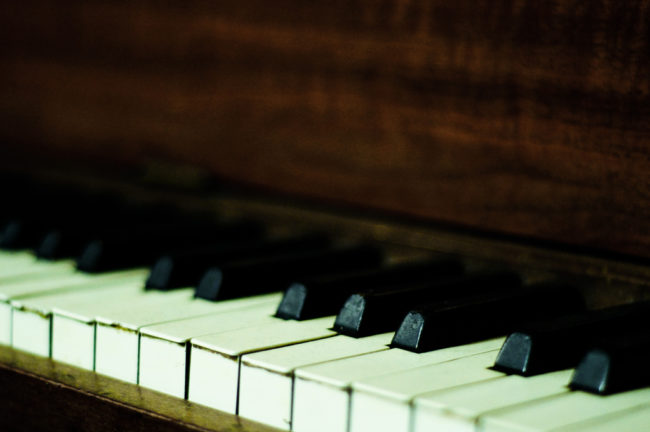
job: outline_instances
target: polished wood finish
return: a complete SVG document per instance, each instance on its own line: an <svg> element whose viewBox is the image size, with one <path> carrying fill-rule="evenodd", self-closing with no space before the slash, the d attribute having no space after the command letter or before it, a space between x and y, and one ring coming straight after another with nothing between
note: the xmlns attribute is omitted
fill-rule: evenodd
<svg viewBox="0 0 650 432"><path fill-rule="evenodd" d="M391 0L275 1L24 0L3 2L0 18L0 138L18 151L136 164L152 159L176 161L204 167L223 177L276 191L393 212L484 230L650 257L650 55L650 2L646 0L560 1Z"/></svg>

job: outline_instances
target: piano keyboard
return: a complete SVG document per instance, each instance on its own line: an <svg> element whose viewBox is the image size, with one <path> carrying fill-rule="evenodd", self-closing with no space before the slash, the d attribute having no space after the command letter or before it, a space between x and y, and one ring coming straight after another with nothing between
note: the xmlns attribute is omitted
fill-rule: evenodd
<svg viewBox="0 0 650 432"><path fill-rule="evenodd" d="M157 258L155 282L151 268L130 253L123 256L109 244L124 248L123 236L91 253L86 250L83 266L70 255L54 261L39 259L22 244L18 250L7 244L0 253L0 343L31 354L47 358L281 429L300 432L429 431L600 431L645 430L650 419L650 388L635 388L603 396L568 388L573 369L551 370L531 376L512 375L493 367L507 335L529 317L553 322L559 316L584 313L570 290L561 291L557 307L536 297L539 291L510 274L470 272L464 275L455 259L439 258L405 266L386 266L376 246L290 240L281 250L258 243L267 241L257 233L237 239L240 233L220 242L210 235L204 244L187 244L179 233L169 237L172 244L160 240L133 248ZM406 327L418 328L417 346L408 351L395 335ZM413 309L430 321L403 321ZM187 263L209 263L201 272ZM179 286L171 281L187 281L191 275L196 282ZM124 226L125 234L138 227ZM151 236L135 237L150 242Z"/></svg>

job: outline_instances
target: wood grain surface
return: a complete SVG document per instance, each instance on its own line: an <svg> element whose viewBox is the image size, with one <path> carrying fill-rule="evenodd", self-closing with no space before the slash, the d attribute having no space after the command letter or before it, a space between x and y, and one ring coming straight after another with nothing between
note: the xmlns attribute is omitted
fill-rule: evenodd
<svg viewBox="0 0 650 432"><path fill-rule="evenodd" d="M176 161L204 167L224 178L286 193L393 212L484 230L650 257L650 0L552 1L410 0L278 0L170 1L156 0L3 1L0 10L0 136L7 150L130 164L154 160Z"/></svg>

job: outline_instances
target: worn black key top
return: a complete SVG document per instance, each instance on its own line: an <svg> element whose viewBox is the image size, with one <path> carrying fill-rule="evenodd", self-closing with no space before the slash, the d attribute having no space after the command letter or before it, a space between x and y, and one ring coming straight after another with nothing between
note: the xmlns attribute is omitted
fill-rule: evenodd
<svg viewBox="0 0 650 432"><path fill-rule="evenodd" d="M287 287L295 278L308 277L367 268L376 267L381 264L383 257L380 251L374 246L360 246L334 249L330 248L320 251L271 257L232 263L208 269L202 278L195 292L195 297L210 300L221 300L279 291Z"/></svg>
<svg viewBox="0 0 650 432"><path fill-rule="evenodd" d="M289 253L304 253L325 248L330 245L330 240L327 236L319 234L311 234L281 239L230 244L212 245L163 256L157 259L150 272L145 285L147 289L166 290L183 287L198 285L201 277L209 267L238 260L271 257L275 255L285 255Z"/></svg>
<svg viewBox="0 0 650 432"><path fill-rule="evenodd" d="M599 342L597 346L586 353L575 370L569 386L573 389L604 395L650 386L650 336L646 327L622 334L612 335Z"/></svg>
<svg viewBox="0 0 650 432"><path fill-rule="evenodd" d="M338 313L346 299L354 293L399 284L420 284L462 274L463 266L458 260L449 258L430 261L404 264L368 271L343 274L298 282L293 282L285 291L275 316L284 319L303 320L332 315Z"/></svg>
<svg viewBox="0 0 650 432"><path fill-rule="evenodd" d="M503 372L529 376L574 367L587 350L606 334L624 334L639 327L646 328L650 322L650 302L637 303L600 310L568 315L541 321L526 323L519 329L508 336L497 357L494 368Z"/></svg>
<svg viewBox="0 0 650 432"><path fill-rule="evenodd" d="M150 266L156 258L170 251L193 245L210 244L220 242L225 243L249 240L260 236L261 227L257 224L250 222L236 222L230 224L218 225L206 224L168 224L148 226L137 226L127 229L104 233L102 237L90 242L84 247L80 256L77 261L77 269L88 272L101 272L141 266Z"/></svg>
<svg viewBox="0 0 650 432"><path fill-rule="evenodd" d="M430 305L408 313L402 322L393 339L391 346L417 352L423 352L472 342L498 336L507 333L524 320L536 317L555 316L560 314L584 309L584 302L577 291L569 290L564 286L549 285L544 284L521 289L504 291L497 293L462 298Z"/></svg>
<svg viewBox="0 0 650 432"><path fill-rule="evenodd" d="M496 290L513 289L519 286L521 282L518 276L509 272L480 274L457 277L440 281L417 286L396 287L353 294L346 301L336 318L334 328L339 333L355 337L361 337L396 330L407 312L423 304L484 292L492 292Z"/></svg>

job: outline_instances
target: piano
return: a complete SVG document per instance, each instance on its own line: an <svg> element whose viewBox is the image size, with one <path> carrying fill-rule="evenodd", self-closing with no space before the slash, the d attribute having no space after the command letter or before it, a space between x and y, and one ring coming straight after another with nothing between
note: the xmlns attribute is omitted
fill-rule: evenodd
<svg viewBox="0 0 650 432"><path fill-rule="evenodd" d="M650 150L648 2L544 3L530 1L304 2L148 2L27 0L2 4L0 64L1 209L0 292L0 424L7 430L342 431L581 431L646 430L650 412L646 303L650 281Z"/></svg>

